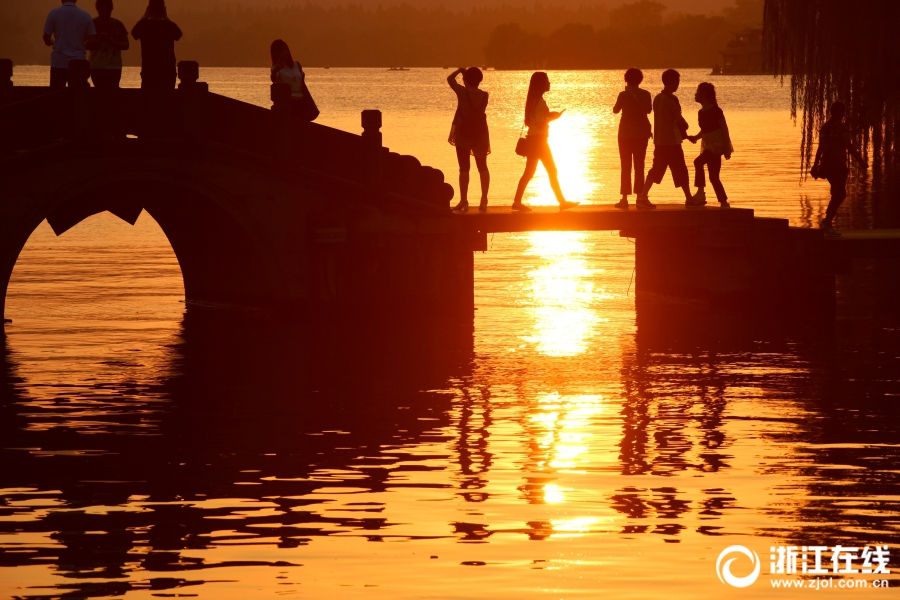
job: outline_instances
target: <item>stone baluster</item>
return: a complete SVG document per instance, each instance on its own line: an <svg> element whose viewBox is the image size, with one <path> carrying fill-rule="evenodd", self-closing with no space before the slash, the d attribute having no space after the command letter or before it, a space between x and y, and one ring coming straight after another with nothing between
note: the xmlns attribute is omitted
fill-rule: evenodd
<svg viewBox="0 0 900 600"><path fill-rule="evenodd" d="M361 137L366 150L367 158L363 166L363 179L374 189L383 189L385 163L388 159L388 150L382 146L382 114L380 110L370 109L361 111L361 123L363 130Z"/></svg>
<svg viewBox="0 0 900 600"><path fill-rule="evenodd" d="M178 90L199 91L204 92L208 91L208 84L204 82L199 82L199 63L196 61L180 61L177 65L177 73L179 81Z"/></svg>
<svg viewBox="0 0 900 600"><path fill-rule="evenodd" d="M90 63L86 60L70 60L68 67L68 87L75 89L82 89L90 87L89 79L90 77Z"/></svg>
<svg viewBox="0 0 900 600"><path fill-rule="evenodd" d="M272 111L287 116L290 112L291 94L292 94L290 86L285 83L273 83L270 88L270 98L272 102Z"/></svg>
<svg viewBox="0 0 900 600"><path fill-rule="evenodd" d="M362 138L369 147L378 148L382 147L382 135L381 131L382 123L382 114L380 110L371 110L363 110L361 114L361 122L363 129Z"/></svg>
<svg viewBox="0 0 900 600"><path fill-rule="evenodd" d="M8 92L13 86L12 78L13 74L13 61L10 59L0 59L0 93Z"/></svg>

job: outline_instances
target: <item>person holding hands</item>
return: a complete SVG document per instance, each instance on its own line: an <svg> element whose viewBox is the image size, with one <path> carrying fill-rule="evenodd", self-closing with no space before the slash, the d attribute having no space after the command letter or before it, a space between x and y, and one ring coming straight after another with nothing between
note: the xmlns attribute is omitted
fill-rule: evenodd
<svg viewBox="0 0 900 600"><path fill-rule="evenodd" d="M709 169L709 179L721 208L730 208L724 187L720 179L721 161L723 155L727 161L732 156L733 148L724 114L717 103L715 87L710 82L699 83L694 99L702 105L698 113L698 121L700 132L687 138L692 144L701 141L701 154L694 160L696 192L687 204L691 206L701 206L706 205L704 165Z"/></svg>

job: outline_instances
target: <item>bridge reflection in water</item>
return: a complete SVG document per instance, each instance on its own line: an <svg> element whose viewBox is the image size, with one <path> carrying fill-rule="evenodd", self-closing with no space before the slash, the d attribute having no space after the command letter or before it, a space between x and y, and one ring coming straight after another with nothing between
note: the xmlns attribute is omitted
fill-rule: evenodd
<svg viewBox="0 0 900 600"><path fill-rule="evenodd" d="M569 549L608 544L622 553L637 535L693 544L694 535L754 534L800 542L810 536L853 545L892 531L892 512L879 505L896 484L889 472L898 432L890 399L897 381L867 391L862 387L885 362L847 361L840 376L830 362L858 351L828 342L828 336L736 337L718 341L702 332L704 320L682 315L699 334L655 337L639 315L636 342L622 359L619 394L537 393L473 360L471 332L424 331L402 340L374 331L371 338L286 330L282 324L222 322L204 312L187 317L169 366L156 381L133 382L49 402L20 377L15 355L5 352L0 373L1 536L0 566L51 566L57 576L48 592L104 596L144 590L181 590L249 575L254 568L267 567L294 586L313 585L308 571L335 551L348 552L341 563L365 581L381 579L353 558L359 542L409 541L441 557L507 556L511 549L538 557L556 550L509 545L516 539L566 544ZM852 489L853 506L828 501L839 487ZM782 502L769 503L773 477L785 487ZM746 523L748 511L769 510L772 521ZM478 543L506 541L480 550L455 542ZM762 452L766 462L747 464Z"/></svg>

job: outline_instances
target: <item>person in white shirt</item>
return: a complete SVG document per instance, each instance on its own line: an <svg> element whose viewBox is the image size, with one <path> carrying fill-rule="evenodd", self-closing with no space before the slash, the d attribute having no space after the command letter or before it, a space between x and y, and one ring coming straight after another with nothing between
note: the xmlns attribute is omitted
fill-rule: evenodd
<svg viewBox="0 0 900 600"><path fill-rule="evenodd" d="M43 40L46 45L54 47L51 56L50 88L61 88L66 86L68 78L68 69L70 60L86 60L85 44L88 37L96 34L92 16L88 12L76 7L76 0L63 0L61 6L51 11L46 19L43 35Z"/></svg>
<svg viewBox="0 0 900 600"><path fill-rule="evenodd" d="M280 39L276 39L271 43L270 52L272 61L271 74L271 81L276 84L285 84L291 89L291 109L294 114L306 121L312 121L319 115L319 111L307 87L305 80L305 74L300 63L294 60L287 43Z"/></svg>

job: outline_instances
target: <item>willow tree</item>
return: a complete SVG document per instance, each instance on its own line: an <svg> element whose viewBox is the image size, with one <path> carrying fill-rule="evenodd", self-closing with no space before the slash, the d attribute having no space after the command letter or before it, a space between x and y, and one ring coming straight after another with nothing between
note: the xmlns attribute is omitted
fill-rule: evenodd
<svg viewBox="0 0 900 600"><path fill-rule="evenodd" d="M800 111L802 126L801 159L804 173L810 165L818 130L826 118L829 105L837 99L847 105L847 121L854 145L865 154L871 153L873 184L886 191L890 202L896 208L900 203L896 196L900 179L897 152L897 126L900 109L900 42L897 37L900 26L900 0L766 0L764 10L764 47L768 67L782 77L791 76L791 113L795 120Z"/></svg>

